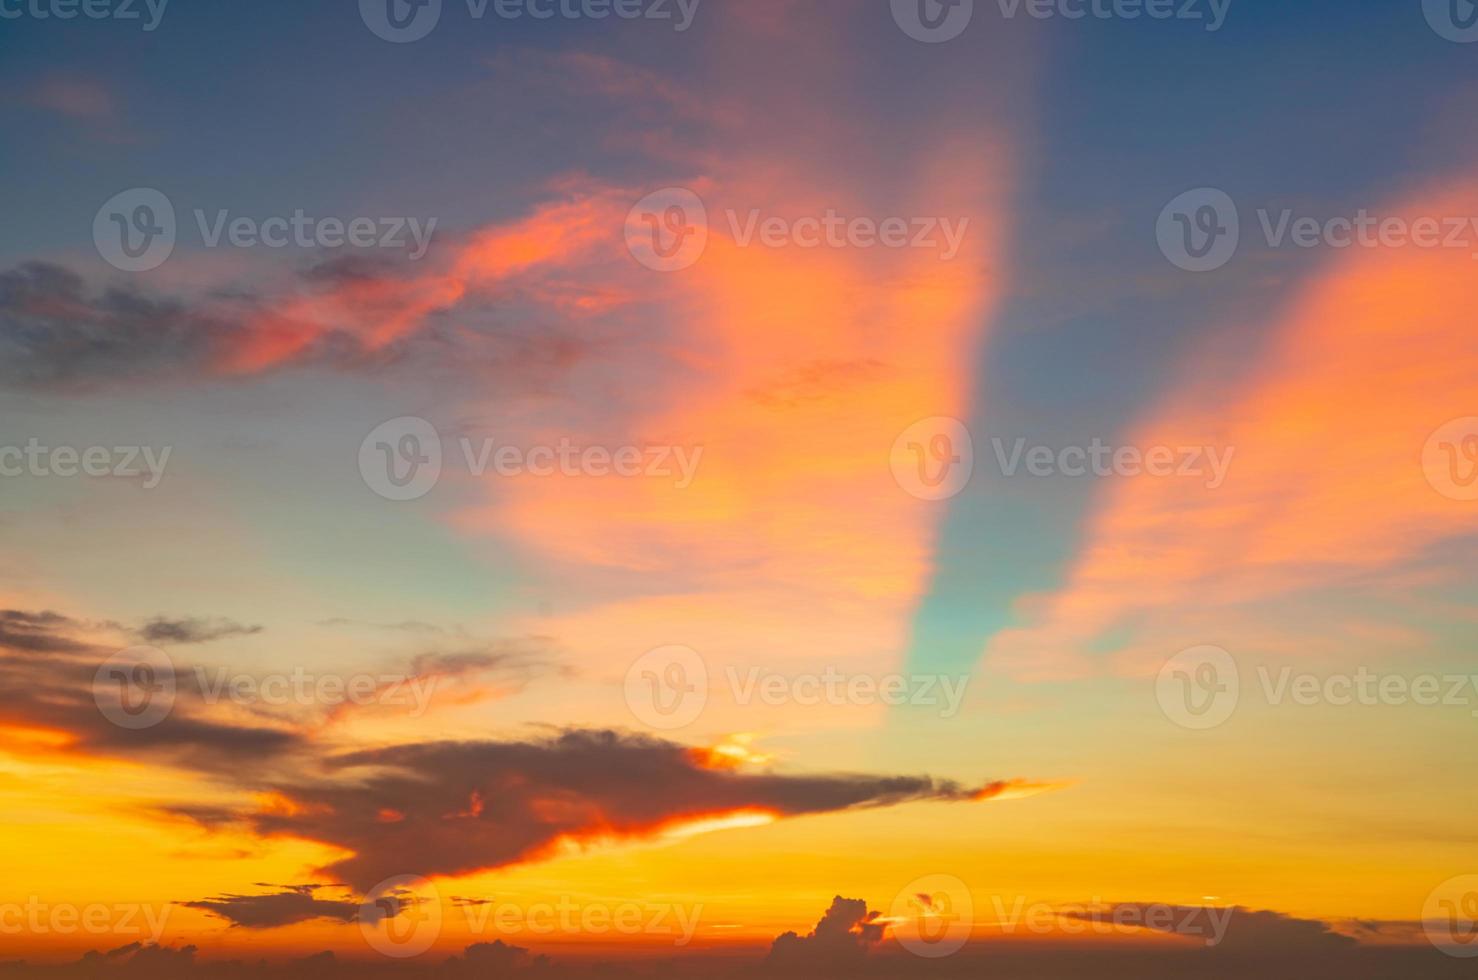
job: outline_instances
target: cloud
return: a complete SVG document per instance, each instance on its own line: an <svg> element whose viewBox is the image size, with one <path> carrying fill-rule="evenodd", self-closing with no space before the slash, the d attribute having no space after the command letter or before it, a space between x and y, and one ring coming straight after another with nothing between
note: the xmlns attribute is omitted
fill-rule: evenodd
<svg viewBox="0 0 1478 980"><path fill-rule="evenodd" d="M360 916L362 906L358 902L317 898L314 892L325 886L310 884L287 887L278 892L261 895L223 895L208 899L176 903L182 906L201 910L231 922L233 926L251 929L269 929L317 919L329 919L345 923L356 921Z"/></svg>
<svg viewBox="0 0 1478 980"><path fill-rule="evenodd" d="M1020 624L993 637L986 659L1025 678L1063 678L1094 673L1105 647L1123 659L1122 668L1138 674L1211 632L1224 646L1228 614L1360 580L1379 584L1407 574L1430 548L1478 532L1478 510L1430 486L1423 465L1424 445L1443 425L1472 413L1472 379L1478 370L1478 338L1468 313L1478 305L1478 284L1469 250L1409 247L1352 249L1335 255L1283 310L1265 352L1250 369L1228 375L1226 351L1208 350L1120 444L1147 448L1207 446L1236 450L1224 483L1213 488L1203 479L1128 478L1111 486L1089 520L1083 545L1060 589L1022 602ZM1388 210L1414 227L1432 215L1478 214L1478 182L1468 180L1418 193ZM1301 616L1326 638L1349 614L1344 610L1332 626L1328 616Z"/></svg>
<svg viewBox="0 0 1478 980"><path fill-rule="evenodd" d="M253 787L280 801L265 811L238 813L238 818L260 834L312 840L350 851L353 855L320 870L362 891L397 875L456 876L548 858L565 848L648 839L721 817L758 814L780 818L923 801L966 802L980 790L926 777L749 773L703 765L703 753L666 740L607 731L570 730L545 740L421 743L333 755L321 760L322 778Z"/></svg>
<svg viewBox="0 0 1478 980"><path fill-rule="evenodd" d="M406 874L449 877L549 858L566 848L651 839L683 831L723 825L724 818L774 819L924 801L967 802L999 796L1012 782L973 787L925 776L810 775L744 770L714 753L649 736L576 729L531 740L414 743L346 751L318 741L315 712L270 717L268 725L205 700L190 671L176 664L177 692L173 710L154 726L136 730L109 723L94 700L93 677L112 649L100 643L68 638L81 624L56 613L11 613L0 617L0 625L22 638L19 646L0 648L0 688L14 692L0 703L0 727L60 734L63 744L44 744L44 751L108 756L202 771L267 803L253 810L181 800L158 809L211 828L236 825L257 833L326 843L351 855L321 870L362 893L385 879ZM271 896L224 895L204 900L212 912L245 923L312 910L313 895L291 890ZM417 676L462 679L511 664L506 653L427 654L412 663Z"/></svg>
<svg viewBox="0 0 1478 980"><path fill-rule="evenodd" d="M167 619L163 617L156 617L145 624L140 631L141 638L150 643L183 644L202 644L225 638L252 635L262 632L264 628L259 625L243 625L228 619L219 618L190 617L178 619Z"/></svg>
<svg viewBox="0 0 1478 980"><path fill-rule="evenodd" d="M186 683L179 684L173 711L152 727L134 730L114 725L100 710L95 687L98 669L113 654L127 645L116 638L121 631L115 624L89 624L57 613L0 612L0 688L8 693L0 702L0 728L50 734L38 744L41 751L145 760L205 771L235 771L271 763L307 744L304 736L285 726L265 726L207 713L198 693Z"/></svg>
<svg viewBox="0 0 1478 980"><path fill-rule="evenodd" d="M780 968L808 966L814 964L843 965L864 959L882 940L886 925L879 923L880 913L868 910L866 901L836 896L812 932L803 937L792 931L784 933L774 940L769 955L769 962Z"/></svg>
<svg viewBox="0 0 1478 980"><path fill-rule="evenodd" d="M625 257L619 237L626 207L622 195L601 189L568 192L512 222L484 227L462 237L442 236L422 262L356 255L334 256L288 272L253 264L239 281L197 281L188 293L171 294L143 282L92 285L76 271L53 262L31 261L0 273L0 386L84 388L114 386L137 380L190 381L205 377L249 377L304 364L351 371L376 368L405 354L404 345L414 338L433 333L454 312L462 321L442 340L455 348L464 367L470 352L490 351L495 363L529 368L565 365L585 348L582 336L548 329L548 312L585 316L623 300L607 285L562 277L558 270L597 251L609 259ZM494 308L504 314L488 329L477 328L477 314ZM539 331L518 326L523 319L536 323Z"/></svg>
<svg viewBox="0 0 1478 980"><path fill-rule="evenodd" d="M1104 907L1064 910L1060 914L1065 918L1118 928L1140 928L1201 940L1206 946L1221 949L1266 952L1348 949L1356 944L1355 938L1335 932L1326 921L1301 919L1279 912L1238 907L1224 908L1179 906L1147 903L1118 903Z"/></svg>
<svg viewBox="0 0 1478 980"><path fill-rule="evenodd" d="M54 612L29 612L13 610L0 610L0 647L39 653L78 653L88 649L88 645L61 633L80 629L81 623Z"/></svg>

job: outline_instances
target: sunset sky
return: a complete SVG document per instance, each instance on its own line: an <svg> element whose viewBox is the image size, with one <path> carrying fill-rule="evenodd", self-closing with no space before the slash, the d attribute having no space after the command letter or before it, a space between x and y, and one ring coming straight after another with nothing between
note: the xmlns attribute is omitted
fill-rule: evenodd
<svg viewBox="0 0 1478 980"><path fill-rule="evenodd" d="M584 0L94 3L64 20L65 0L0 0L0 738L0 960L62 965L137 942L205 967L235 958L441 961L496 940L563 962L671 957L910 957L1026 948L1199 950L1206 935L1179 923L1224 915L1226 945L1310 952L1407 946L1442 977L1478 956L1478 666L1478 130L1478 34L1446 0L1176 0L1187 16L1126 16L1124 4L913 0Z"/></svg>

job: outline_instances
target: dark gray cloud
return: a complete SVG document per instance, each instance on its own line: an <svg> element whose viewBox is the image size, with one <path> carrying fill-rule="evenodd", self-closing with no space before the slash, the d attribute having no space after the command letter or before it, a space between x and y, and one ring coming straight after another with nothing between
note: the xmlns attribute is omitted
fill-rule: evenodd
<svg viewBox="0 0 1478 980"><path fill-rule="evenodd" d="M69 634L81 628L83 624L55 612L29 612L13 610L0 610L0 648L37 653L80 653L89 649L89 645L73 639Z"/></svg>
<svg viewBox="0 0 1478 980"><path fill-rule="evenodd" d="M1356 944L1355 938L1335 932L1326 921L1301 919L1273 911L1241 908L1217 908L1140 903L1118 903L1099 908L1065 911L1061 913L1064 917L1106 926L1143 928L1199 940L1210 946L1225 950L1334 950L1347 948Z"/></svg>
<svg viewBox="0 0 1478 980"><path fill-rule="evenodd" d="M229 894L201 900L180 902L181 906L201 910L231 922L233 926L250 929L269 929L317 919L328 919L346 923L355 921L360 917L361 905L355 901L318 898L315 893L325 886L308 884L283 887L280 891L259 895L245 895Z"/></svg>
<svg viewBox="0 0 1478 980"><path fill-rule="evenodd" d="M262 632L264 628L259 625L244 625L225 618L190 617L174 619L156 617L145 624L139 631L141 638L149 643L188 645L207 643L221 639L256 634Z"/></svg>
<svg viewBox="0 0 1478 980"><path fill-rule="evenodd" d="M927 777L851 775L792 775L713 768L705 764L702 753L670 741L609 731L570 730L551 738L529 741L435 742L340 754L322 759L325 778L269 787L298 804L291 813L243 814L261 834L290 836L348 849L354 855L323 869L325 874L363 890L397 874L456 875L542 859L564 840L648 838L682 823L745 811L761 811L787 817L921 801L969 801L980 791Z"/></svg>
<svg viewBox="0 0 1478 980"><path fill-rule="evenodd" d="M59 614L7 611L0 618L0 723L64 733L71 739L67 751L103 756L146 759L203 771L238 773L270 764L307 744L305 736L287 727L242 724L213 713L188 683L179 684L172 712L149 728L129 729L112 723L100 708L95 687L99 667L123 645L103 645L84 638L90 624ZM102 624L105 631L118 631L116 624Z"/></svg>
<svg viewBox="0 0 1478 980"><path fill-rule="evenodd" d="M883 940L885 925L877 921L881 913L868 910L866 900L837 897L809 935L801 936L794 932L786 932L773 941L768 961L781 969L826 965L841 966L860 963Z"/></svg>
<svg viewBox="0 0 1478 980"><path fill-rule="evenodd" d="M48 262L29 262L0 274L0 383L11 386L83 386L118 377L151 377L170 372L201 370L227 335L238 329L235 323L202 314L177 300L147 295L138 288L113 285L94 290L76 272Z"/></svg>

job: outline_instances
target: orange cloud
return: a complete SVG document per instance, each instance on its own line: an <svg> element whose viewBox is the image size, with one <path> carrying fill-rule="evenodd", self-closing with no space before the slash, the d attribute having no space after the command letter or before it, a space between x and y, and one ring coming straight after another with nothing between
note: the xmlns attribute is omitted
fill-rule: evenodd
<svg viewBox="0 0 1478 980"><path fill-rule="evenodd" d="M1474 413L1478 390L1478 336L1471 324L1478 301L1478 278L1469 249L1360 249L1338 255L1288 307L1260 366L1229 398L1208 399L1210 372L1226 374L1225 360L1201 365L1129 438L1135 446L1221 446L1236 450L1225 485L1210 490L1200 481L1140 478L1115 484L1091 521L1081 555L1061 590L1023 604L1024 626L998 634L987 652L992 661L1026 676L1060 676L1094 669L1086 651L1100 634L1154 612L1157 636L1166 643L1204 643L1209 613L1225 618L1229 607L1335 583L1355 573L1402 574L1402 567L1438 541L1478 530L1478 511L1430 486L1423 465L1424 445L1443 424ZM1419 196L1393 212L1410 222L1425 216L1478 214L1478 184L1467 183Z"/></svg>

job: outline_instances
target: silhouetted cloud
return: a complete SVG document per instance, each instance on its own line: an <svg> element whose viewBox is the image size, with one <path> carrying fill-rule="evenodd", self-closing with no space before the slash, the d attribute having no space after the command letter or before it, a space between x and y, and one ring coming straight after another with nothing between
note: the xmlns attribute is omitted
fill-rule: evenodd
<svg viewBox="0 0 1478 980"><path fill-rule="evenodd" d="M177 903L182 906L201 910L231 922L234 926L252 929L274 928L317 919L330 919L342 922L353 922L359 918L361 907L359 902L316 898L315 892L326 886L309 884L287 887L280 891L262 895L223 895L212 898Z"/></svg>
<svg viewBox="0 0 1478 980"><path fill-rule="evenodd" d="M140 635L146 642L165 644L200 644L226 638L258 634L265 628L259 625L245 625L223 618L190 617L175 619L156 617L141 627Z"/></svg>
<svg viewBox="0 0 1478 980"><path fill-rule="evenodd" d="M1354 946L1354 938L1333 931L1329 923L1319 920L1300 919L1279 912L1232 907L1221 908L1138 903L1117 903L1100 908L1064 911L1062 916L1102 925L1142 928L1200 940L1207 945L1225 949L1269 950L1338 949Z"/></svg>
<svg viewBox="0 0 1478 980"><path fill-rule="evenodd" d="M781 968L826 964L843 965L861 960L882 940L886 926L877 921L881 913L868 910L866 900L836 897L812 932L803 937L792 931L783 934L774 940L768 960Z"/></svg>
<svg viewBox="0 0 1478 980"><path fill-rule="evenodd" d="M322 870L364 891L383 879L405 874L456 876L544 858L564 843L649 838L691 822L742 813L762 813L778 818L927 800L961 802L973 800L980 790L928 777L754 773L706 766L703 752L658 738L605 731L571 730L552 738L532 741L441 742L405 745L330 756L321 761L326 778L267 786L293 806L241 816L261 834L293 836L353 851L353 855Z"/></svg>

